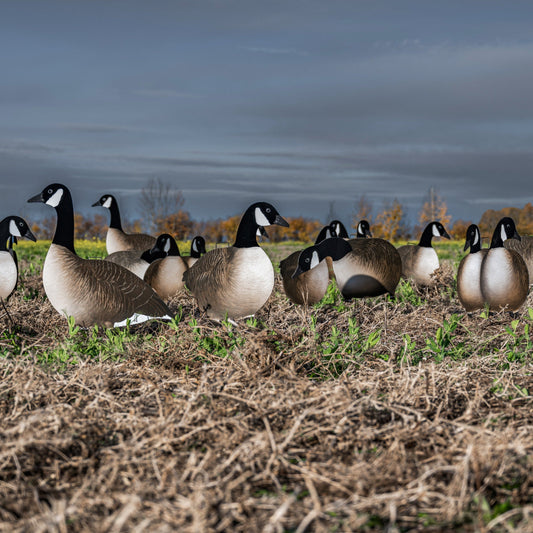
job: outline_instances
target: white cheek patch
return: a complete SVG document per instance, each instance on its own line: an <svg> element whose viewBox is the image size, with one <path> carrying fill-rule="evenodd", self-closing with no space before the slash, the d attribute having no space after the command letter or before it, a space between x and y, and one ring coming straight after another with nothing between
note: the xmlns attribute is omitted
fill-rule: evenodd
<svg viewBox="0 0 533 533"><path fill-rule="evenodd" d="M315 250L312 254L310 268L311 269L315 268L320 262L318 254Z"/></svg>
<svg viewBox="0 0 533 533"><path fill-rule="evenodd" d="M54 207L54 208L58 206L62 198L63 194L63 189L58 189L46 202L47 205Z"/></svg>
<svg viewBox="0 0 533 533"><path fill-rule="evenodd" d="M501 228L501 237L502 241L504 241L508 239L507 233L506 233L504 225L502 225Z"/></svg>
<svg viewBox="0 0 533 533"><path fill-rule="evenodd" d="M362 227L361 223L360 225L359 223L357 230L360 234L363 234L364 233Z"/></svg>
<svg viewBox="0 0 533 533"><path fill-rule="evenodd" d="M335 228L335 229L337 236L340 236L341 229L339 224L337 224Z"/></svg>
<svg viewBox="0 0 533 533"><path fill-rule="evenodd" d="M192 247L192 251L196 252L198 251L196 243L196 240L193 240Z"/></svg>
<svg viewBox="0 0 533 533"><path fill-rule="evenodd" d="M433 225L432 228L432 232L433 236L440 237L441 235L436 225Z"/></svg>
<svg viewBox="0 0 533 533"><path fill-rule="evenodd" d="M332 235L330 230L329 228L326 230L325 237L329 239L330 237L331 239Z"/></svg>
<svg viewBox="0 0 533 533"><path fill-rule="evenodd" d="M479 232L477 231L475 231L475 235L473 245L477 245L479 241Z"/></svg>
<svg viewBox="0 0 533 533"><path fill-rule="evenodd" d="M103 202L102 206L109 209L111 207L112 199L111 197L108 197L104 203Z"/></svg>
<svg viewBox="0 0 533 533"><path fill-rule="evenodd" d="M164 252L168 253L170 249L171 244L170 241L171 240L166 240L165 243L164 248Z"/></svg>
<svg viewBox="0 0 533 533"><path fill-rule="evenodd" d="M257 225L262 226L268 226L271 224L263 213L260 208L256 207L255 212L255 220Z"/></svg>
<svg viewBox="0 0 533 533"><path fill-rule="evenodd" d="M13 220L11 220L9 226L9 233L13 236L18 237L22 237L22 236L15 221Z"/></svg>

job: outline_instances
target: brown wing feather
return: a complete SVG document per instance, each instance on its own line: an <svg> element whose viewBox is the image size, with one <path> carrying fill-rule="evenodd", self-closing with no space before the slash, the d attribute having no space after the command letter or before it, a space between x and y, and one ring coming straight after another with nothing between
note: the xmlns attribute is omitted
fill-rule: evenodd
<svg viewBox="0 0 533 533"><path fill-rule="evenodd" d="M100 308L114 318L108 319L115 322L123 320L129 317L135 312L149 316L162 316L171 314L169 309L148 284L126 269L113 263L97 260L84 260L84 268L79 270L79 282L82 286L86 284L86 290L93 291L94 306ZM113 316L115 313L123 317Z"/></svg>
<svg viewBox="0 0 533 533"><path fill-rule="evenodd" d="M415 254L418 249L418 245L404 245L397 248L397 250L401 258L402 268L402 276L409 277L413 272L415 268Z"/></svg>

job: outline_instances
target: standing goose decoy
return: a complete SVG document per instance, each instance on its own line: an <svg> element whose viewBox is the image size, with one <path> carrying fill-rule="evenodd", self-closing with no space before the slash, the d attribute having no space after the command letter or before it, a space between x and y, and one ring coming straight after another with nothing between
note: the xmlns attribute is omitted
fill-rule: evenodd
<svg viewBox="0 0 533 533"><path fill-rule="evenodd" d="M205 239L201 236L195 236L191 242L190 255L182 258L186 263L189 269L201 256L201 255L206 253L205 243Z"/></svg>
<svg viewBox="0 0 533 533"><path fill-rule="evenodd" d="M72 316L77 324L86 327L101 325L108 327L125 325L128 319L133 323L139 323L152 318L171 318L169 309L148 284L121 266L107 261L83 259L76 254L74 247L74 216L72 198L68 188L60 184L50 184L39 194L29 199L28 202L41 202L55 208L57 215L57 224L53 239L45 259L43 270L43 285L48 298L53 307L61 314L67 317Z"/></svg>
<svg viewBox="0 0 533 533"><path fill-rule="evenodd" d="M144 280L150 285L164 301L176 295L180 290L184 288L183 276L184 272L188 269L187 264L180 255L179 249L174 238L168 234L163 234L158 237L156 246L158 246L166 251L166 257L161 259L157 259L150 264L144 276Z"/></svg>
<svg viewBox="0 0 533 533"><path fill-rule="evenodd" d="M106 247L108 255L120 251L134 250L145 251L153 247L156 241L155 237L145 234L137 233L127 234L123 231L118 204L114 196L108 194L104 195L96 202L92 206L101 206L110 210L110 222L106 237Z"/></svg>
<svg viewBox="0 0 533 533"><path fill-rule="evenodd" d="M226 318L233 319L252 315L262 307L271 295L274 285L274 270L268 255L258 246L256 234L259 226L268 226L274 224L288 227L288 224L271 204L264 202L251 204L244 214L239 225L234 245L226 248L219 248L209 251L184 273L183 281L196 299L201 310L206 312L209 317L218 320Z"/></svg>
<svg viewBox="0 0 533 533"><path fill-rule="evenodd" d="M17 238L24 237L36 242L35 237L24 220L20 217L16 216L9 216L0 221L0 300L5 311L11 322L13 322L7 310L5 304L15 289L18 281L18 263L16 253L12 247ZM6 246L9 239L9 248Z"/></svg>
<svg viewBox="0 0 533 533"><path fill-rule="evenodd" d="M514 239L521 240L512 218L504 217L498 223L493 234L490 248L484 257L481 266L480 284L484 302L488 304L490 310L499 310L506 307L512 311L516 310L523 304L527 297L529 285L529 277L526 264L518 252L504 248L503 243L508 239Z"/></svg>
<svg viewBox="0 0 533 533"><path fill-rule="evenodd" d="M401 260L399 254L392 244L382 239L360 239L353 250L350 243L340 238L332 238L310 247L302 251L298 260L298 267L292 276L297 277L316 266L326 257L331 257L336 281L339 289L345 299L377 296L388 292L393 297L401 275Z"/></svg>
<svg viewBox="0 0 533 533"><path fill-rule="evenodd" d="M482 262L489 249L481 249L482 240L479 229L477 225L473 224L467 228L464 251L470 248L470 253L463 258L459 265L457 275L457 292L459 300L467 312L483 308L485 303L481 290L481 283L480 279Z"/></svg>
<svg viewBox="0 0 533 533"><path fill-rule="evenodd" d="M533 236L525 236L521 235L521 240L519 241L516 239L508 239L504 241L504 246L506 249L513 250L519 253L522 257L528 269L529 276L529 280L530 284L533 284Z"/></svg>
<svg viewBox="0 0 533 533"><path fill-rule="evenodd" d="M402 276L413 280L416 284L429 286L435 284L432 275L439 267L439 260L436 252L432 246L432 237L442 237L449 239L451 238L441 223L437 221L433 221L427 225L423 232L418 245L402 245L398 249L402 262Z"/></svg>
<svg viewBox="0 0 533 533"><path fill-rule="evenodd" d="M338 220L334 220L330 222L330 228L332 233L332 237L337 236L335 237L346 239L350 238L349 237L349 236L346 228L342 222Z"/></svg>

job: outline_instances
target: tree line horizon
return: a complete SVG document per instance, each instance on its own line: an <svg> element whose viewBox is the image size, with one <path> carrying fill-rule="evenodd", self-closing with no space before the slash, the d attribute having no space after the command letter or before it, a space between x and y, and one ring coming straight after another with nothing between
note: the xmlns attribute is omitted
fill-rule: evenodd
<svg viewBox="0 0 533 533"><path fill-rule="evenodd" d="M139 201L140 217L132 220L122 216L123 229L127 232L146 232L153 235L168 233L174 236L177 241L187 241L201 234L207 242L218 243L233 242L242 213L225 218L221 217L204 221L195 221L183 207L185 199L181 190L173 189L169 183L154 177L142 190ZM416 224L408 223L405 206L396 198L384 201L377 212L367 196L363 194L355 199L350 221L340 220L346 225L348 232L355 234L359 220L366 220L370 223L372 236L392 241L418 240L424 227L433 220L440 220L455 241L465 239L466 230L474 221L459 219L453 221L445 200L436 189L430 187L419 211ZM484 240L490 242L493 230L499 220L506 215L513 218L520 234L533 234L533 205L527 202L523 208L505 207L499 210L487 209L477 224ZM297 217L285 217L290 224L289 228L274 226L268 228L268 237L270 242L293 241L312 242L325 223L317 219L301 216ZM99 212L89 216L75 212L75 238L83 240L104 240L109 222L109 214ZM51 239L54 233L56 221L53 215L32 223L31 230L39 240ZM336 217L331 203L326 224Z"/></svg>

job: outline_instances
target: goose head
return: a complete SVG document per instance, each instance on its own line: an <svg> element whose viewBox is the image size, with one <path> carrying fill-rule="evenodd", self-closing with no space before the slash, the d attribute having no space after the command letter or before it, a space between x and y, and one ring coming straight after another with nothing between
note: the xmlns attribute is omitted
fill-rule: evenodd
<svg viewBox="0 0 533 533"><path fill-rule="evenodd" d="M8 238L12 239L12 242L16 243L16 239L22 237L27 238L35 242L36 238L31 231L25 220L18 216L9 216L0 221L0 228L6 228L3 232L2 238Z"/></svg>
<svg viewBox="0 0 533 533"><path fill-rule="evenodd" d="M426 247L431 247L431 242L433 237L442 237L450 240L450 236L445 229L441 222L437 221L432 221L427 225L422 234L419 244L419 246Z"/></svg>
<svg viewBox="0 0 533 533"><path fill-rule="evenodd" d="M191 256L196 257L200 257L201 254L205 254L206 252L205 243L205 239L201 236L198 236L194 237L191 243Z"/></svg>
<svg viewBox="0 0 533 533"><path fill-rule="evenodd" d="M357 228L357 238L372 238L372 234L370 230L370 226L368 221L366 220L361 220L358 225Z"/></svg>
<svg viewBox="0 0 533 533"><path fill-rule="evenodd" d="M481 237L479 229L477 225L471 224L467 229L464 250L465 251L470 247L470 253L475 253L481 250Z"/></svg>
<svg viewBox="0 0 533 533"><path fill-rule="evenodd" d="M30 203L36 203L40 202L55 208L57 208L65 204L71 197L69 189L61 184L55 183L47 186L38 194L27 200Z"/></svg>
<svg viewBox="0 0 533 533"><path fill-rule="evenodd" d="M109 194L105 194L96 202L92 204L92 207L101 206L110 209L113 204L116 203L115 197Z"/></svg>
<svg viewBox="0 0 533 533"><path fill-rule="evenodd" d="M517 231L515 223L513 219L509 217L504 217L497 224L493 234L490 248L502 247L504 241L510 239L516 239L520 241L521 238Z"/></svg>
<svg viewBox="0 0 533 533"><path fill-rule="evenodd" d="M329 225L331 233L331 237L348 238L349 238L348 232L347 232L346 228L342 222L338 220L332 220Z"/></svg>

